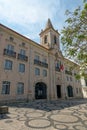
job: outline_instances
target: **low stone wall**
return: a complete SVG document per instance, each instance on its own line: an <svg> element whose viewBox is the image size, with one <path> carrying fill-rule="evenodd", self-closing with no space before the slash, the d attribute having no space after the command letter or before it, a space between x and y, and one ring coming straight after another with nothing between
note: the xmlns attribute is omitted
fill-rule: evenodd
<svg viewBox="0 0 87 130"><path fill-rule="evenodd" d="M8 112L8 106L0 106L0 114L7 114Z"/></svg>

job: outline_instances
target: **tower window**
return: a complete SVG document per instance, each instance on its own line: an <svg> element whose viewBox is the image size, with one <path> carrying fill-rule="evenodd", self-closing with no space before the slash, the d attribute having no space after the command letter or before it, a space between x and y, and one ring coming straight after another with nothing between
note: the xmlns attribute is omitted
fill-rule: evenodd
<svg viewBox="0 0 87 130"><path fill-rule="evenodd" d="M47 35L45 35L44 39L44 43L47 43Z"/></svg>
<svg viewBox="0 0 87 130"><path fill-rule="evenodd" d="M58 43L57 42L56 36L54 36L54 44Z"/></svg>

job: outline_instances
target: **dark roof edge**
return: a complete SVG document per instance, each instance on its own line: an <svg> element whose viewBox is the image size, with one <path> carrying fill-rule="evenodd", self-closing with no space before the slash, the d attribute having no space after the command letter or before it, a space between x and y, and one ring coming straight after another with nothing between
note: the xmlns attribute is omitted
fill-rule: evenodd
<svg viewBox="0 0 87 130"><path fill-rule="evenodd" d="M20 36L27 40L29 40L40 47L45 48L43 49L50 50L42 46L38 43L32 40L21 34L10 28L0 23L0 27L1 26L13 32L14 33L15 33Z"/></svg>

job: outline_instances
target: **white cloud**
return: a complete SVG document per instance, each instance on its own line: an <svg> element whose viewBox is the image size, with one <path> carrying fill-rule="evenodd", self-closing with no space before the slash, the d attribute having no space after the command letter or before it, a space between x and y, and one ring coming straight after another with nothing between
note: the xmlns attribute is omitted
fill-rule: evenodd
<svg viewBox="0 0 87 130"><path fill-rule="evenodd" d="M17 23L17 24L19 23L23 25L25 25L31 23L38 23L36 22L40 23L40 22L48 19L48 17L52 18L56 10L55 6L56 7L58 8L59 4L60 4L59 1L55 0L50 0L48 3L46 0L42 1L44 0L31 0L33 1L29 0L0 0L0 17L1 17L0 19L3 19L9 22L10 23ZM55 4L56 3L58 4Z"/></svg>
<svg viewBox="0 0 87 130"><path fill-rule="evenodd" d="M1 23L6 25L10 27L14 30L15 30L20 33L24 35L29 37L29 38L34 40L39 41L38 35L39 34L41 29L44 29L44 27L48 18L50 18L52 20L53 26L61 32L60 30L61 30L64 24L64 22L66 18L64 15L65 10L68 9L72 9L80 3L81 3L82 0L79 0L80 2L77 1L75 2L72 2L72 0L0 0L0 21ZM78 3L76 5L76 2Z"/></svg>

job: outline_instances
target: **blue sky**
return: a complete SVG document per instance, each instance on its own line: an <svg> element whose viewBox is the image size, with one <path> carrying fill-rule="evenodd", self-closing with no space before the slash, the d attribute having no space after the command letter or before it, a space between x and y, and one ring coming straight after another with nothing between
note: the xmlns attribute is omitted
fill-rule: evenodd
<svg viewBox="0 0 87 130"><path fill-rule="evenodd" d="M39 43L40 40L39 36L39 32L40 34L41 29L44 29L48 18L50 18L55 29L58 29L60 33L62 28L63 28L65 19L66 19L65 12L68 8L71 12L72 11L77 7L80 5L80 6L84 5L82 3L83 0L0 0L0 23L3 24L25 36L28 37L33 40Z"/></svg>

